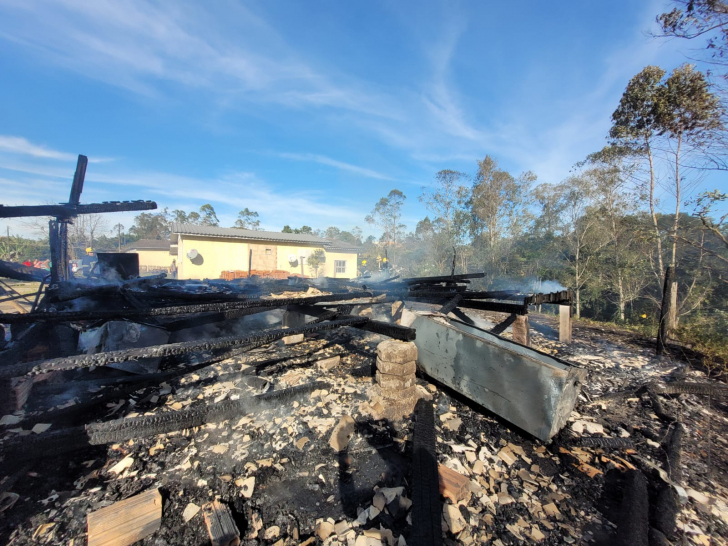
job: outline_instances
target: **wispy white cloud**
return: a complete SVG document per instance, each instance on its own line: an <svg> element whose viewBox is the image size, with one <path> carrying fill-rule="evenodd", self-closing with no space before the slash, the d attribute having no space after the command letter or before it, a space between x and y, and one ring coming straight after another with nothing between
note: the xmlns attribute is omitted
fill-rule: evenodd
<svg viewBox="0 0 728 546"><path fill-rule="evenodd" d="M76 161L78 156L73 154L59 151L51 149L42 145L32 143L25 138L16 136L0 135L0 152L7 152L7 153L38 158L65 161ZM112 161L112 158L90 158L89 163L100 163Z"/></svg>
<svg viewBox="0 0 728 546"><path fill-rule="evenodd" d="M282 152L274 154L275 156L295 161L312 162L333 167L337 169L346 171L369 178L384 180L394 180L394 178L374 170L362 167L333 159L329 157L317 154L307 153L289 153Z"/></svg>

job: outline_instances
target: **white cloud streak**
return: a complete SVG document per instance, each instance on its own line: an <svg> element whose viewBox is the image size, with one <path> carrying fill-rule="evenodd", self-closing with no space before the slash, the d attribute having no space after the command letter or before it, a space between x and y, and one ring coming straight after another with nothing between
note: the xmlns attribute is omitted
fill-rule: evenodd
<svg viewBox="0 0 728 546"><path fill-rule="evenodd" d="M333 167L337 169L346 171L369 178L384 180L395 180L391 177L376 171L333 159L326 156L309 153L288 153L282 152L273 154L281 158L295 161L312 162Z"/></svg>

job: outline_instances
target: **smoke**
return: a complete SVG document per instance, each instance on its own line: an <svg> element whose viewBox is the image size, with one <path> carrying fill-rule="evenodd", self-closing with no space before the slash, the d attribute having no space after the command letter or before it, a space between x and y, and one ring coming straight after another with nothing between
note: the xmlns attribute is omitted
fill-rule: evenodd
<svg viewBox="0 0 728 546"><path fill-rule="evenodd" d="M495 290L514 290L524 294L545 293L557 292L567 290L567 288L557 281L551 280L545 280L534 276L518 279L507 277L502 277L494 279L490 289Z"/></svg>

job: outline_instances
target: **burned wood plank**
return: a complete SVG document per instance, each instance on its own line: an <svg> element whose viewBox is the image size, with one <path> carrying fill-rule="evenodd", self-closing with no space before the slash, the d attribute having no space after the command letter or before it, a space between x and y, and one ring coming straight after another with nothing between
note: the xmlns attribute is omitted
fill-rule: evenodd
<svg viewBox="0 0 728 546"><path fill-rule="evenodd" d="M510 326L516 321L517 315L509 315L506 319L492 328L490 332L496 335L500 335L502 333Z"/></svg>
<svg viewBox="0 0 728 546"><path fill-rule="evenodd" d="M571 343L572 339L572 314L571 305L559 305L559 341L563 343Z"/></svg>
<svg viewBox="0 0 728 546"><path fill-rule="evenodd" d="M458 307L487 311L508 313L518 315L526 315L528 312L528 306L524 304L513 304L498 302L464 299L459 303Z"/></svg>
<svg viewBox="0 0 728 546"><path fill-rule="evenodd" d="M140 200L138 201L116 201L103 203L85 204L36 205L24 206L10 206L0 205L0 218L34 217L43 216L50 216L62 219L72 218L79 215L105 213L152 210L157 209L157 203L153 201L148 201Z"/></svg>
<svg viewBox="0 0 728 546"><path fill-rule="evenodd" d="M484 278L486 273L482 272L480 273L474 273L454 275L444 276L420 277L401 279L406 284L427 284L432 283L455 282L462 280Z"/></svg>
<svg viewBox="0 0 728 546"><path fill-rule="evenodd" d="M80 202L80 197L83 189L88 162L88 157L84 155L79 154L77 160L77 164L72 184L68 203L72 205L78 205Z"/></svg>
<svg viewBox="0 0 728 546"><path fill-rule="evenodd" d="M439 312L446 315L456 308L462 299L462 294L458 294L440 308Z"/></svg>
<svg viewBox="0 0 728 546"><path fill-rule="evenodd" d="M240 543L240 533L234 521L229 507L218 501L214 501L204 505L202 508L204 519L211 541L211 546L238 546Z"/></svg>
<svg viewBox="0 0 728 546"><path fill-rule="evenodd" d="M0 378L18 377L22 375L44 373L51 371L99 366L143 358L155 358L180 355L194 352L214 350L247 345L252 343L263 342L269 343L290 335L301 334L333 329L345 326L360 326L365 324L370 320L362 317L348 317L335 321L286 329L268 330L258 335L240 336L230 336L209 340L200 340L113 351L102 353L86 354L40 361L29 362L0 367Z"/></svg>
<svg viewBox="0 0 728 546"><path fill-rule="evenodd" d="M555 304L571 304L573 300L573 292L570 290L556 292L543 294L545 293L534 294L526 297L524 302L528 305Z"/></svg>
<svg viewBox="0 0 728 546"><path fill-rule="evenodd" d="M412 490L413 494L412 523L412 543L419 545L441 546L442 542L442 511L440 499L434 416L433 404L421 398L417 403L415 412L416 420L413 440L412 463Z"/></svg>
<svg viewBox="0 0 728 546"><path fill-rule="evenodd" d="M401 322L417 329L418 367L428 375L457 391L543 441L547 441L564 426L575 404L581 385L586 378L586 371L555 358L455 320L448 323L423 314L417 314L406 310Z"/></svg>
<svg viewBox="0 0 728 546"><path fill-rule="evenodd" d="M152 489L88 514L87 518L88 530L88 546L127 546L145 538L155 532L161 527L162 507L162 498L158 489Z"/></svg>
<svg viewBox="0 0 728 546"><path fill-rule="evenodd" d="M346 300L370 297L371 292L353 292L297 298L282 298L272 299L250 298L239 301L179 306L155 307L140 310L136 309L122 309L106 311L72 311L50 312L37 312L25 315L6 313L0 313L0 323L14 324L40 321L57 322L69 322L89 320L106 320L118 318L133 318L147 316L158 316L227 311L235 309L256 308L261 310L280 307L295 304L308 304Z"/></svg>

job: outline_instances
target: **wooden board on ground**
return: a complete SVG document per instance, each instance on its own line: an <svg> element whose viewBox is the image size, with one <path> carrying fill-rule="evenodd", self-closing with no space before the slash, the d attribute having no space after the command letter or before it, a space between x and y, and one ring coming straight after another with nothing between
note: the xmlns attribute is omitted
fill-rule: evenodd
<svg viewBox="0 0 728 546"><path fill-rule="evenodd" d="M239 531L233 520L231 512L228 506L218 501L214 501L203 506L202 508L205 522L211 541L212 546L237 546L240 544Z"/></svg>
<svg viewBox="0 0 728 546"><path fill-rule="evenodd" d="M88 514L87 518L88 530L88 546L128 546L156 532L161 527L162 505L162 497L157 489L152 489Z"/></svg>

